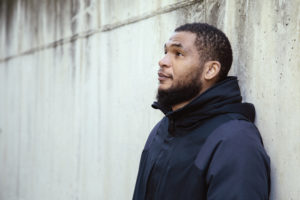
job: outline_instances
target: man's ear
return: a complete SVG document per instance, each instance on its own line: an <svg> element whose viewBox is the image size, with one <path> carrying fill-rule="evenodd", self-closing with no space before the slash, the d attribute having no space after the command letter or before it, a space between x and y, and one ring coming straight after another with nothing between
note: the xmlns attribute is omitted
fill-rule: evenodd
<svg viewBox="0 0 300 200"><path fill-rule="evenodd" d="M204 72L203 76L204 74L204 79L207 81L216 80L221 69L221 65L220 62L216 61L207 61L204 65L204 71L202 72Z"/></svg>

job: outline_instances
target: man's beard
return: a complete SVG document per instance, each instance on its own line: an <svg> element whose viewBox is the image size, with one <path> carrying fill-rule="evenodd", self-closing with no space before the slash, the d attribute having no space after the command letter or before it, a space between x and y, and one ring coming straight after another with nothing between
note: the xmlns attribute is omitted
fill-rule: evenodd
<svg viewBox="0 0 300 200"><path fill-rule="evenodd" d="M202 82L200 81L200 77L202 73L202 69L197 70L199 71L193 72L192 72L187 75L185 80L179 80L176 84L175 86L171 86L171 88L165 90L161 90L159 88L157 94L156 98L159 104L165 106L173 106L183 102L189 101L198 95L202 89Z"/></svg>

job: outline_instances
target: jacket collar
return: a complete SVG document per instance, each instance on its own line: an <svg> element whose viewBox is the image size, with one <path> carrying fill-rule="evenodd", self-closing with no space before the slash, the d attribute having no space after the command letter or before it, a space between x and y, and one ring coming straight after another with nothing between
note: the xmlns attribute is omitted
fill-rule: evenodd
<svg viewBox="0 0 300 200"><path fill-rule="evenodd" d="M157 102L152 103L152 107L156 109L160 109L168 118L174 120L177 125L187 126L196 122L201 121L219 114L232 113L238 113L243 115L250 120L254 121L255 114L255 110L252 104L245 103L241 103L242 99L238 82L237 77L229 76L224 80L215 84L215 85L208 89L190 102L190 103L179 109L175 111L172 111L171 107L161 105Z"/></svg>

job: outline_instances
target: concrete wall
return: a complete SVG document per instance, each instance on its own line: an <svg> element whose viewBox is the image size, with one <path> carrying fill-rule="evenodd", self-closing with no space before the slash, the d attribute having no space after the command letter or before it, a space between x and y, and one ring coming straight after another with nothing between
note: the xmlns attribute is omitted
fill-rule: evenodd
<svg viewBox="0 0 300 200"><path fill-rule="evenodd" d="M142 148L149 132L155 124L163 115L150 107L155 96L157 84L156 78L157 62L163 54L163 45L175 27L186 22L201 21L215 25L224 31L231 40L234 52L234 64L230 73L239 77L244 100L255 104L257 111L256 123L260 130L267 150L272 160L272 200L300 199L300 144L300 57L300 1L271 0L267 1L253 0L145 0L73 0L67 1L51 0L1 0L0 5L0 181L0 200L69 200L73 199L92 200L98 199L109 200L131 199L138 168L138 164Z"/></svg>

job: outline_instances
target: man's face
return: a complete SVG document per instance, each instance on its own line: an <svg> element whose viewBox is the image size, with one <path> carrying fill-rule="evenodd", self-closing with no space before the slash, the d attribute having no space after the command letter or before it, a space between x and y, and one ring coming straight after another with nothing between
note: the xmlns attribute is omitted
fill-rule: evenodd
<svg viewBox="0 0 300 200"><path fill-rule="evenodd" d="M158 102L165 105L172 106L177 104L191 99L199 94L201 89L201 85L202 63L200 63L200 56L198 51L195 45L196 34L189 32L175 32L169 40L165 45L165 55L159 62L160 68L158 72L158 76L159 84L157 98Z"/></svg>

